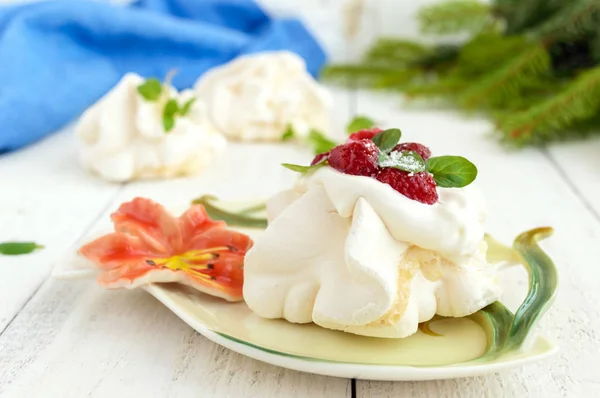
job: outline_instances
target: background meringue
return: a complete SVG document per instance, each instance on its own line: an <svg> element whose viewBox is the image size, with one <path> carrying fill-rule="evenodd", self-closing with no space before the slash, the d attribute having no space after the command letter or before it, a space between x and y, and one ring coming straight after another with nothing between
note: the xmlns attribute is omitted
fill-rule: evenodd
<svg viewBox="0 0 600 398"><path fill-rule="evenodd" d="M202 75L195 85L195 91L199 99L206 103L210 119L217 128L228 137L246 141L270 141L280 140L288 125L292 127L298 137L305 137L312 128L326 133L330 131L330 115L333 103L330 93L307 72L305 61L294 53L287 51L276 51L244 56L239 57L227 64L215 68Z"/></svg>
<svg viewBox="0 0 600 398"><path fill-rule="evenodd" d="M82 115L76 127L76 134L80 142L80 159L84 166L104 179L116 182L123 182L137 179L164 178L194 174L202 170L224 150L227 144L226 140L212 125L207 119L205 108L201 102L195 101L187 115L177 117L174 128L167 133L163 126L163 101L149 102L138 93L137 87L145 81L140 75L130 73L125 75L117 85ZM179 93L171 86L169 96L182 103L194 97L192 90L185 90Z"/></svg>

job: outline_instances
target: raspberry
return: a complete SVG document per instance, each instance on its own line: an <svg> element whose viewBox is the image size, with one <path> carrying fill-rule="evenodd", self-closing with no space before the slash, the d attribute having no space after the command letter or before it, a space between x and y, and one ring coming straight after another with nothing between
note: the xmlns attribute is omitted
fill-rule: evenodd
<svg viewBox="0 0 600 398"><path fill-rule="evenodd" d="M315 157L311 163L310 165L312 166L318 163L324 159L324 158L329 156L329 152L325 152L327 153L322 153L315 156Z"/></svg>
<svg viewBox="0 0 600 398"><path fill-rule="evenodd" d="M377 134L384 130L377 128L371 128L373 129L369 129L361 130L350 135L347 141L347 142L363 140L364 139L372 140L373 137Z"/></svg>
<svg viewBox="0 0 600 398"><path fill-rule="evenodd" d="M361 140L359 141L351 141L345 144L337 146L330 151L329 160L329 165L335 169L345 174L365 176L372 176L378 171L378 158L379 150L375 144L369 140Z"/></svg>
<svg viewBox="0 0 600 398"><path fill-rule="evenodd" d="M378 181L388 184L396 191L411 199L427 204L431 205L437 202L438 196L434 179L432 175L426 172L422 172L412 175L407 172L393 168L385 168L380 171L376 177Z"/></svg>
<svg viewBox="0 0 600 398"><path fill-rule="evenodd" d="M417 153L425 160L431 157L431 150L427 147L418 143L411 142L407 143L398 144L394 149L394 151L399 151L406 150L413 151Z"/></svg>

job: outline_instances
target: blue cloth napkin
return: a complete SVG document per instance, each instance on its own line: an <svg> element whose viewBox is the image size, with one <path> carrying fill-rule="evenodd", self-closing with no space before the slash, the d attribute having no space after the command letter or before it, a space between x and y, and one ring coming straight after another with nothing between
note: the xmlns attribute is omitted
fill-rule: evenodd
<svg viewBox="0 0 600 398"><path fill-rule="evenodd" d="M142 0L125 7L93 1L50 1L0 7L0 153L20 148L56 131L76 117L105 93L127 72L136 72L146 77L154 76L162 79L169 70L175 68L178 72L173 82L179 89L189 87L207 69L226 62L241 54L286 49L295 52L305 59L311 74L316 74L325 61L325 54L312 36L299 21L291 19L273 20L254 3L248 0Z"/></svg>

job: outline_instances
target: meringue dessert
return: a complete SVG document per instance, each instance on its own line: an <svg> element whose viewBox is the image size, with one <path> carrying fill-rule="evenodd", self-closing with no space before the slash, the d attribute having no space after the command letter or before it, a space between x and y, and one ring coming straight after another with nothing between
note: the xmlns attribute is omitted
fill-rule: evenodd
<svg viewBox="0 0 600 398"><path fill-rule="evenodd" d="M201 171L223 152L227 143L225 137L219 133L209 121L203 104L195 99L192 90L185 90L180 93L168 83L168 79L163 85L156 79L145 80L139 75L131 73L125 75L117 85L82 115L76 127L76 134L80 143L80 158L85 168L109 181L122 182L138 179L167 178L195 174Z"/></svg>
<svg viewBox="0 0 600 398"><path fill-rule="evenodd" d="M207 104L208 115L213 124L224 134L230 138L243 141L279 141L287 128L292 128L298 138L306 137L312 129L327 133L330 129L330 120L333 103L330 93L308 73L304 60L294 53L287 51L277 51L241 56L226 64L212 69L201 76L195 85L195 92L198 98Z"/></svg>
<svg viewBox="0 0 600 398"><path fill-rule="evenodd" d="M481 195L471 184L478 171L470 161L458 156L431 157L430 149L418 143L398 143L401 131L372 129L352 134L346 143L316 157L311 166L284 165L303 174L296 186L273 197L267 204L269 226L245 257L243 295L249 308L261 317L274 319L281 318L294 323L314 323L323 327L360 335L387 338L404 338L417 332L418 325L437 315L448 317L465 317L498 300L501 293L495 275L495 267L487 262L484 235L485 206Z"/></svg>

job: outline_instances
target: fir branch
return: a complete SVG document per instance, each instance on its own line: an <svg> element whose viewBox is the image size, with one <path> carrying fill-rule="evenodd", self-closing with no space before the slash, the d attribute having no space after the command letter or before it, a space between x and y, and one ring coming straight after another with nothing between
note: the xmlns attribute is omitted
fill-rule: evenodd
<svg viewBox="0 0 600 398"><path fill-rule="evenodd" d="M418 16L421 32L425 34L449 34L465 32L474 33L479 31L486 25L492 21L492 15L490 11L490 6L477 0L453 0L424 7L419 11Z"/></svg>
<svg viewBox="0 0 600 398"><path fill-rule="evenodd" d="M423 82L407 86L403 91L406 96L410 98L415 98L419 97L423 98L442 97L450 97L455 96L457 92L459 92L469 86L470 82L456 77L447 77L431 82Z"/></svg>
<svg viewBox="0 0 600 398"><path fill-rule="evenodd" d="M512 58L514 54L518 54L527 49L530 45L524 37L520 36L506 36L496 33L483 33L475 36L464 45L459 53L458 60L456 67L460 74L472 79L493 70L503 63L508 59Z"/></svg>
<svg viewBox="0 0 600 398"><path fill-rule="evenodd" d="M565 88L563 92L509 119L500 122L498 128L506 134L506 138L519 144L543 141L566 130L580 122L595 117L600 107L600 66L583 73Z"/></svg>
<svg viewBox="0 0 600 398"><path fill-rule="evenodd" d="M543 76L549 72L550 64L550 58L545 48L539 45L534 45L517 55L511 60L482 78L478 82L474 82L469 89L464 92L459 98L459 104L467 109L471 109L503 101L512 96L518 95L520 89L533 79Z"/></svg>
<svg viewBox="0 0 600 398"><path fill-rule="evenodd" d="M498 5L506 25L505 32L508 35L512 35L521 34L526 31L538 26L551 17L565 5L566 0L516 0L518 1L506 2Z"/></svg>
<svg viewBox="0 0 600 398"><path fill-rule="evenodd" d="M571 39L576 38L588 32L592 32L596 30L599 23L600 15L600 1L596 0L577 0L562 9L551 17L538 28L529 30L529 34L542 41L546 46L558 40Z"/></svg>
<svg viewBox="0 0 600 398"><path fill-rule="evenodd" d="M377 65L363 64L333 64L325 67L321 72L321 78L328 81L349 87L358 86L365 86L369 87L374 86L375 81L387 76L393 76L405 72L404 68Z"/></svg>
<svg viewBox="0 0 600 398"><path fill-rule="evenodd" d="M415 79L423 74L423 72L415 68L410 69L400 70L393 73L388 73L379 77L373 79L371 85L373 88L380 89L402 89Z"/></svg>
<svg viewBox="0 0 600 398"><path fill-rule="evenodd" d="M381 38L368 50L364 58L365 63L375 62L376 63L387 64L392 63L398 66L401 64L408 64L430 53L432 51L426 46L414 41L394 39L392 38Z"/></svg>

